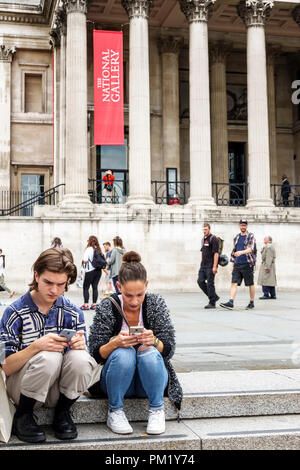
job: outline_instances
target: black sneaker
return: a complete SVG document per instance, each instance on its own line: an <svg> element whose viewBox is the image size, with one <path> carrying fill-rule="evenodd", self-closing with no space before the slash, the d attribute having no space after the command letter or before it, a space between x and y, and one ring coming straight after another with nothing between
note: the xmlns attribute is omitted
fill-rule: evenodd
<svg viewBox="0 0 300 470"><path fill-rule="evenodd" d="M271 297L266 296L262 296L258 298L261 300L266 299L268 299L273 298Z"/></svg>
<svg viewBox="0 0 300 470"><path fill-rule="evenodd" d="M252 302L251 302L247 305L246 310L251 309L255 308L254 307L254 303Z"/></svg>
<svg viewBox="0 0 300 470"><path fill-rule="evenodd" d="M227 309L232 310L233 310L234 306L233 303L229 302L225 302L227 303L220 303L220 306Z"/></svg>
<svg viewBox="0 0 300 470"><path fill-rule="evenodd" d="M37 443L45 441L46 437L44 432L36 422L32 413L26 413L19 416L14 415L14 418L12 430L12 434L16 435L21 441L32 443Z"/></svg>
<svg viewBox="0 0 300 470"><path fill-rule="evenodd" d="M55 432L55 436L59 439L63 440L66 439L73 439L77 437L78 433L75 425L70 415L70 411L63 409L55 412L53 424L53 428Z"/></svg>
<svg viewBox="0 0 300 470"><path fill-rule="evenodd" d="M210 303L203 308L208 309L212 309L216 308L215 304L212 304Z"/></svg>

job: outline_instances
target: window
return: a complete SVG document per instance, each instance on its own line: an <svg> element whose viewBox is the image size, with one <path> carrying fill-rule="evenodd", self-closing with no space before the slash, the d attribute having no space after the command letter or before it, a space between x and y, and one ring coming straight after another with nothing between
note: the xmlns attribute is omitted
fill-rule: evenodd
<svg viewBox="0 0 300 470"><path fill-rule="evenodd" d="M44 179L44 175L36 174L21 174L21 202L29 201L34 197L44 192L45 188ZM29 216L33 215L33 209L34 205L38 204L42 204L44 202L36 200L31 204L29 202L28 206L23 208L22 213L23 216Z"/></svg>
<svg viewBox="0 0 300 470"><path fill-rule="evenodd" d="M42 74L33 74L25 73L25 96L24 109L25 113L33 112L38 113L44 113L43 106L42 80Z"/></svg>

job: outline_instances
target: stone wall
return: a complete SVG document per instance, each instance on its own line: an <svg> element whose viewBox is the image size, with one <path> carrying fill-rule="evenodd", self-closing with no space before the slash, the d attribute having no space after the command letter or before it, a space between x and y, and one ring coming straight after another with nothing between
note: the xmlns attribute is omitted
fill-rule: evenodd
<svg viewBox="0 0 300 470"><path fill-rule="evenodd" d="M63 245L72 251L78 268L80 265L87 240L90 235L96 235L101 243L111 241L118 234L123 240L126 250L136 250L141 254L143 263L147 269L150 282L148 289L158 291L198 291L197 276L199 267L203 220L210 221L213 232L225 240L224 251L228 256L232 248L232 239L239 232L238 223L240 217L247 217L249 221L249 230L256 234L258 253L258 263L255 275L256 280L260 263L260 253L265 235L272 235L277 254L278 287L285 289L298 289L300 284L300 253L297 247L300 242L300 210L278 208L268 213L254 213L254 211L225 208L204 214L188 208L174 207L157 207L151 210L134 210L123 207L113 208L95 207L95 212L92 218L80 218L75 215L71 218L58 216L57 209L41 207L36 210L40 212L40 217L25 218L21 217L0 218L1 247L6 255L6 279L9 286L17 288L18 292L23 292L32 276L31 269L33 263L42 250L48 248L53 237L58 236L62 239ZM229 291L231 279L231 264L224 268L220 267L216 282L217 289ZM44 210L48 210L48 217L42 215Z"/></svg>

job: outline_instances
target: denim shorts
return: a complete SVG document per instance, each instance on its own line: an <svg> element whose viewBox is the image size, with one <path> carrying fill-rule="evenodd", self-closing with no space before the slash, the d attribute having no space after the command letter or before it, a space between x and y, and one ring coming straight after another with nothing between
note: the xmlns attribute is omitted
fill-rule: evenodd
<svg viewBox="0 0 300 470"><path fill-rule="evenodd" d="M243 264L235 264L234 267L232 274L232 283L237 283L239 287L240 286L242 282L243 278L246 286L251 286L254 284L254 280L253 267L252 267L247 263Z"/></svg>

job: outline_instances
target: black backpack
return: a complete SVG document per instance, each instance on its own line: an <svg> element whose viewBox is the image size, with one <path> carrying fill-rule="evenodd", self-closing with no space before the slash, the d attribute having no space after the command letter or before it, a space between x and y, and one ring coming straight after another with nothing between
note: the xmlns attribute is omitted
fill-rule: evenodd
<svg viewBox="0 0 300 470"><path fill-rule="evenodd" d="M93 258L91 262L92 266L96 269L103 269L106 267L107 263L103 255L104 254L99 253L98 250L94 249L94 251Z"/></svg>

